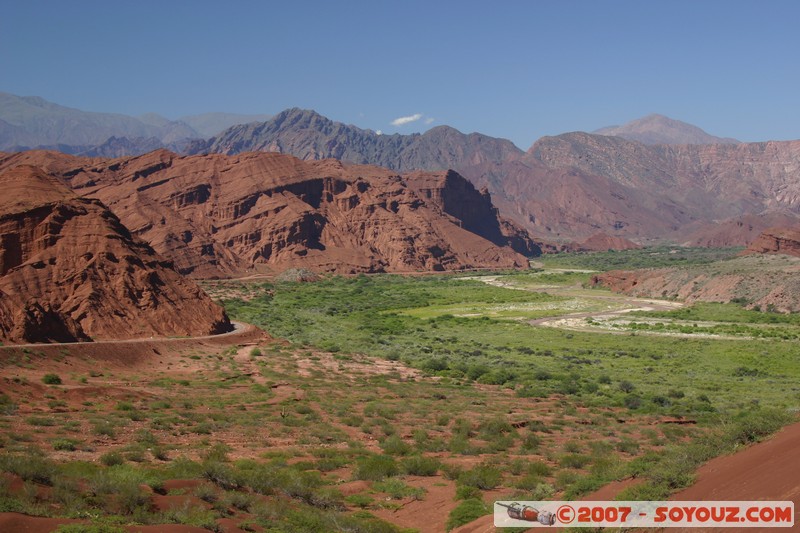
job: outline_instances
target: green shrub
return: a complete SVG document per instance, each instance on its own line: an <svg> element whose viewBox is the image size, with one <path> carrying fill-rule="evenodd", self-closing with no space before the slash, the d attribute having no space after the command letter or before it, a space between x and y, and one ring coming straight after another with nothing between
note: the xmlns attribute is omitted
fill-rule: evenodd
<svg viewBox="0 0 800 533"><path fill-rule="evenodd" d="M0 456L0 471L10 472L17 475L23 479L23 480L47 485L51 485L57 471L56 465L49 460L39 455L31 454L4 454Z"/></svg>
<svg viewBox="0 0 800 533"><path fill-rule="evenodd" d="M528 453L536 452L539 448L541 443L541 439L533 433L527 433L522 440L521 447L521 451Z"/></svg>
<svg viewBox="0 0 800 533"><path fill-rule="evenodd" d="M43 376L42 382L49 385L58 385L62 384L62 380L59 375L52 373L48 373Z"/></svg>
<svg viewBox="0 0 800 533"><path fill-rule="evenodd" d="M411 446L403 441L398 435L391 435L383 441L380 445L384 453L392 455L406 455L411 452Z"/></svg>
<svg viewBox="0 0 800 533"><path fill-rule="evenodd" d="M31 416L24 419L27 423L33 426L46 427L54 426L56 422L53 418L35 416Z"/></svg>
<svg viewBox="0 0 800 533"><path fill-rule="evenodd" d="M203 453L200 455L204 461L219 462L225 462L229 461L228 454L231 450L229 446L223 443L216 443Z"/></svg>
<svg viewBox="0 0 800 533"><path fill-rule="evenodd" d="M561 467L566 468L573 468L580 469L582 468L591 462L591 457L583 454L577 454L574 453L562 455L559 459L559 463Z"/></svg>
<svg viewBox="0 0 800 533"><path fill-rule="evenodd" d="M774 409L757 409L750 411L744 412L734 419L732 424L725 428L725 439L734 445L739 444L748 444L757 440L774 432L792 420L792 416L784 410Z"/></svg>
<svg viewBox="0 0 800 533"><path fill-rule="evenodd" d="M529 463L526 469L529 474L533 474L545 477L550 475L552 471L551 467L547 464L540 460L536 460Z"/></svg>
<svg viewBox="0 0 800 533"><path fill-rule="evenodd" d="M346 497L345 500L348 504L361 508L367 508L373 504L374 502L373 498L365 494L355 494Z"/></svg>
<svg viewBox="0 0 800 533"><path fill-rule="evenodd" d="M641 397L635 394L630 394L624 398L624 405L629 409L633 410L637 409L641 406L642 402Z"/></svg>
<svg viewBox="0 0 800 533"><path fill-rule="evenodd" d="M455 499L458 500L477 499L481 499L482 495L480 489L471 486L461 485L457 485Z"/></svg>
<svg viewBox="0 0 800 533"><path fill-rule="evenodd" d="M458 477L458 482L464 485L478 488L482 490L490 490L496 488L500 483L502 479L502 474L497 468L487 465L478 465L472 469L462 472Z"/></svg>
<svg viewBox="0 0 800 533"><path fill-rule="evenodd" d="M203 483L194 488L193 492L194 496L208 503L212 503L216 502L219 498L218 492L216 488L213 484L209 483Z"/></svg>
<svg viewBox="0 0 800 533"><path fill-rule="evenodd" d="M446 530L449 531L455 528L473 521L492 512L491 508L480 499L473 498L465 500L452 510L448 518L446 525Z"/></svg>
<svg viewBox="0 0 800 533"><path fill-rule="evenodd" d="M106 420L98 420L93 425L93 433L99 436L107 436L113 438L115 437L116 433L115 429L113 424Z"/></svg>
<svg viewBox="0 0 800 533"><path fill-rule="evenodd" d="M457 480L463 471L463 469L460 465L453 463L442 463L440 468L445 479L452 480Z"/></svg>
<svg viewBox="0 0 800 533"><path fill-rule="evenodd" d="M17 412L18 406L13 402L11 398L4 393L0 392L0 415L11 415Z"/></svg>
<svg viewBox="0 0 800 533"><path fill-rule="evenodd" d="M438 459L431 457L417 456L413 456L403 459L401 462L401 469L405 474L421 476L435 476L440 466L440 463Z"/></svg>
<svg viewBox="0 0 800 533"><path fill-rule="evenodd" d="M358 460L354 474L356 479L371 481L381 481L387 477L391 477L396 475L400 472L395 461L391 456L381 455L371 455Z"/></svg>
<svg viewBox="0 0 800 533"><path fill-rule="evenodd" d="M243 484L242 476L230 466L218 461L207 461L203 463L203 477L225 490L234 490L240 488Z"/></svg>
<svg viewBox="0 0 800 533"><path fill-rule="evenodd" d="M372 488L378 491L387 493L392 499L401 499L410 496L417 500L422 499L426 489L413 487L396 478L390 478L383 481L374 483Z"/></svg>
<svg viewBox="0 0 800 533"><path fill-rule="evenodd" d="M542 483L542 477L536 474L529 473L514 482L513 486L521 490L534 490L538 485Z"/></svg>
<svg viewBox="0 0 800 533"><path fill-rule="evenodd" d="M256 497L252 493L235 491L225 493L222 499L223 504L228 507L232 507L240 511L249 512L256 501Z"/></svg>
<svg viewBox="0 0 800 533"><path fill-rule="evenodd" d="M126 531L123 527L105 524L61 524L55 531L55 533L126 533Z"/></svg>
<svg viewBox="0 0 800 533"><path fill-rule="evenodd" d="M110 451L100 456L100 462L108 467L123 464L125 460L122 454L116 451Z"/></svg>
<svg viewBox="0 0 800 533"><path fill-rule="evenodd" d="M634 454L638 452L639 448L639 443L629 438L625 437L619 441L616 445L616 449L619 451L630 454Z"/></svg>
<svg viewBox="0 0 800 533"><path fill-rule="evenodd" d="M75 451L78 443L79 442L72 439L59 438L53 440L52 443L53 449L57 451Z"/></svg>

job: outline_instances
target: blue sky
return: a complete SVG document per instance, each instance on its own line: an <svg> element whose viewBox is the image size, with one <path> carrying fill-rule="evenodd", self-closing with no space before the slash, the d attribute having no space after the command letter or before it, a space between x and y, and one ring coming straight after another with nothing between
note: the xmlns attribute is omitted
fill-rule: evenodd
<svg viewBox="0 0 800 533"><path fill-rule="evenodd" d="M748 141L800 138L800 30L800 1L567 1L319 1L272 2L262 1L61 1L13 0L5 4L0 22L0 92L40 96L57 103L86 110L138 114L154 111L170 118L209 111L274 114L287 107L311 108L335 120L389 133L410 133L446 123L465 132L475 131L510 139L524 149L541 136L577 130L589 131L657 112L698 125L710 133ZM394 119L417 116L418 120L392 126Z"/></svg>

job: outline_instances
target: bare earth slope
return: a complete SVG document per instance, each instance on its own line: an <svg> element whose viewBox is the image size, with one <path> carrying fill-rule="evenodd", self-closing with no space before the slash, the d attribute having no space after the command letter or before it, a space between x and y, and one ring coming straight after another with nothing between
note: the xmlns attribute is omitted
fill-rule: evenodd
<svg viewBox="0 0 800 533"><path fill-rule="evenodd" d="M765 256L761 255L752 255L704 265L625 271L611 271L591 277L593 284L606 286L614 291L634 296L659 298L666 297L688 302L700 301L717 302L743 301L763 309L773 309L783 312L796 312L800 310L800 259L784 255Z"/></svg>
<svg viewBox="0 0 800 533"><path fill-rule="evenodd" d="M674 495L671 499L679 501L793 501L795 505L795 513L800 503L800 461L797 461L797 450L800 443L800 424L793 424L783 429L774 436L732 455L716 457L698 469L698 481L690 487ZM757 531L753 528L707 528L703 531L740 532ZM700 531L695 528L672 529L672 531Z"/></svg>
<svg viewBox="0 0 800 533"><path fill-rule="evenodd" d="M202 335L227 331L231 326L225 313L198 286L179 275L145 243L133 237L114 215L100 201L79 197L54 178L34 167L20 166L0 172L0 267L0 338L5 342L64 342L97 338L119 339L158 335Z"/></svg>
<svg viewBox="0 0 800 533"><path fill-rule="evenodd" d="M477 191L470 183L455 172L421 173L403 176L382 168L345 165L337 161L303 162L291 156L266 153L181 157L163 150L139 157L110 160L76 158L49 152L27 152L0 158L0 168L33 163L63 178L77 193L101 199L136 234L173 261L180 273L208 277L279 271L293 266L340 273L522 267L528 264L523 254L534 255L539 250L525 232L498 217L488 194Z"/></svg>

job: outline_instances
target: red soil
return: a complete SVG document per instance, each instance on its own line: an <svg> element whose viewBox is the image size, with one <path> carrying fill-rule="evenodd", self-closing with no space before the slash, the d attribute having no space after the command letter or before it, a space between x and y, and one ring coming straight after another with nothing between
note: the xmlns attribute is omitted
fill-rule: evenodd
<svg viewBox="0 0 800 533"><path fill-rule="evenodd" d="M86 523L80 520L61 518L53 518L33 517L17 513L0 513L0 531L18 533L50 533L63 524ZM168 530L171 533L208 533L207 529L196 527L174 524L170 524L166 526L161 525L155 526L126 526L125 529L132 533L163 533Z"/></svg>
<svg viewBox="0 0 800 533"><path fill-rule="evenodd" d="M800 454L798 446L800 442L800 422L785 428L769 440L753 445L735 454L715 458L704 465L697 471L698 479L694 485L674 495L671 499L678 501L749 501L754 500L793 501L796 509L800 509ZM710 528L703 531L723 531L731 533L735 531L752 532L753 528ZM695 532L697 528L685 530Z"/></svg>

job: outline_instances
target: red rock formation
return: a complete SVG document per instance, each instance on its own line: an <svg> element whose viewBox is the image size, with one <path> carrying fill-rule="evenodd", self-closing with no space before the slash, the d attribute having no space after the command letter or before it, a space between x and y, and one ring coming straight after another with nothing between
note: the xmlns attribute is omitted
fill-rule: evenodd
<svg viewBox="0 0 800 533"><path fill-rule="evenodd" d="M601 232L593 235L584 241L567 247L569 251L594 251L625 250L643 248L638 244L622 237L615 237Z"/></svg>
<svg viewBox="0 0 800 533"><path fill-rule="evenodd" d="M773 227L783 227L800 226L800 217L784 212L769 212L756 215L746 215L714 223L699 223L700 228L687 231L682 246L724 247L747 246L757 238L763 231Z"/></svg>
<svg viewBox="0 0 800 533"><path fill-rule="evenodd" d="M223 332L231 327L223 310L215 304L193 283L181 277L145 243L132 237L116 216L99 201L79 197L53 177L34 167L20 166L0 172L0 268L0 338L5 342L39 342L126 338L159 335L200 335Z"/></svg>
<svg viewBox="0 0 800 533"><path fill-rule="evenodd" d="M779 254L790 255L800 257L800 228L771 228L766 230L753 241L743 253L746 254Z"/></svg>
<svg viewBox="0 0 800 533"><path fill-rule="evenodd" d="M342 273L391 271L450 270L478 267L507 268L527 266L526 258L510 248L511 243L526 254L539 251L524 231L498 218L488 195L479 193L468 181L454 172L422 173L405 176L377 167L345 165L335 160L304 162L291 156L266 153L180 157L164 150L138 157L107 160L77 158L49 152L27 152L0 158L0 169L30 162L59 175L79 194L100 198L136 234L151 244L160 253L174 261L179 272L197 277L239 275L255 271L273 272L295 267Z"/></svg>

